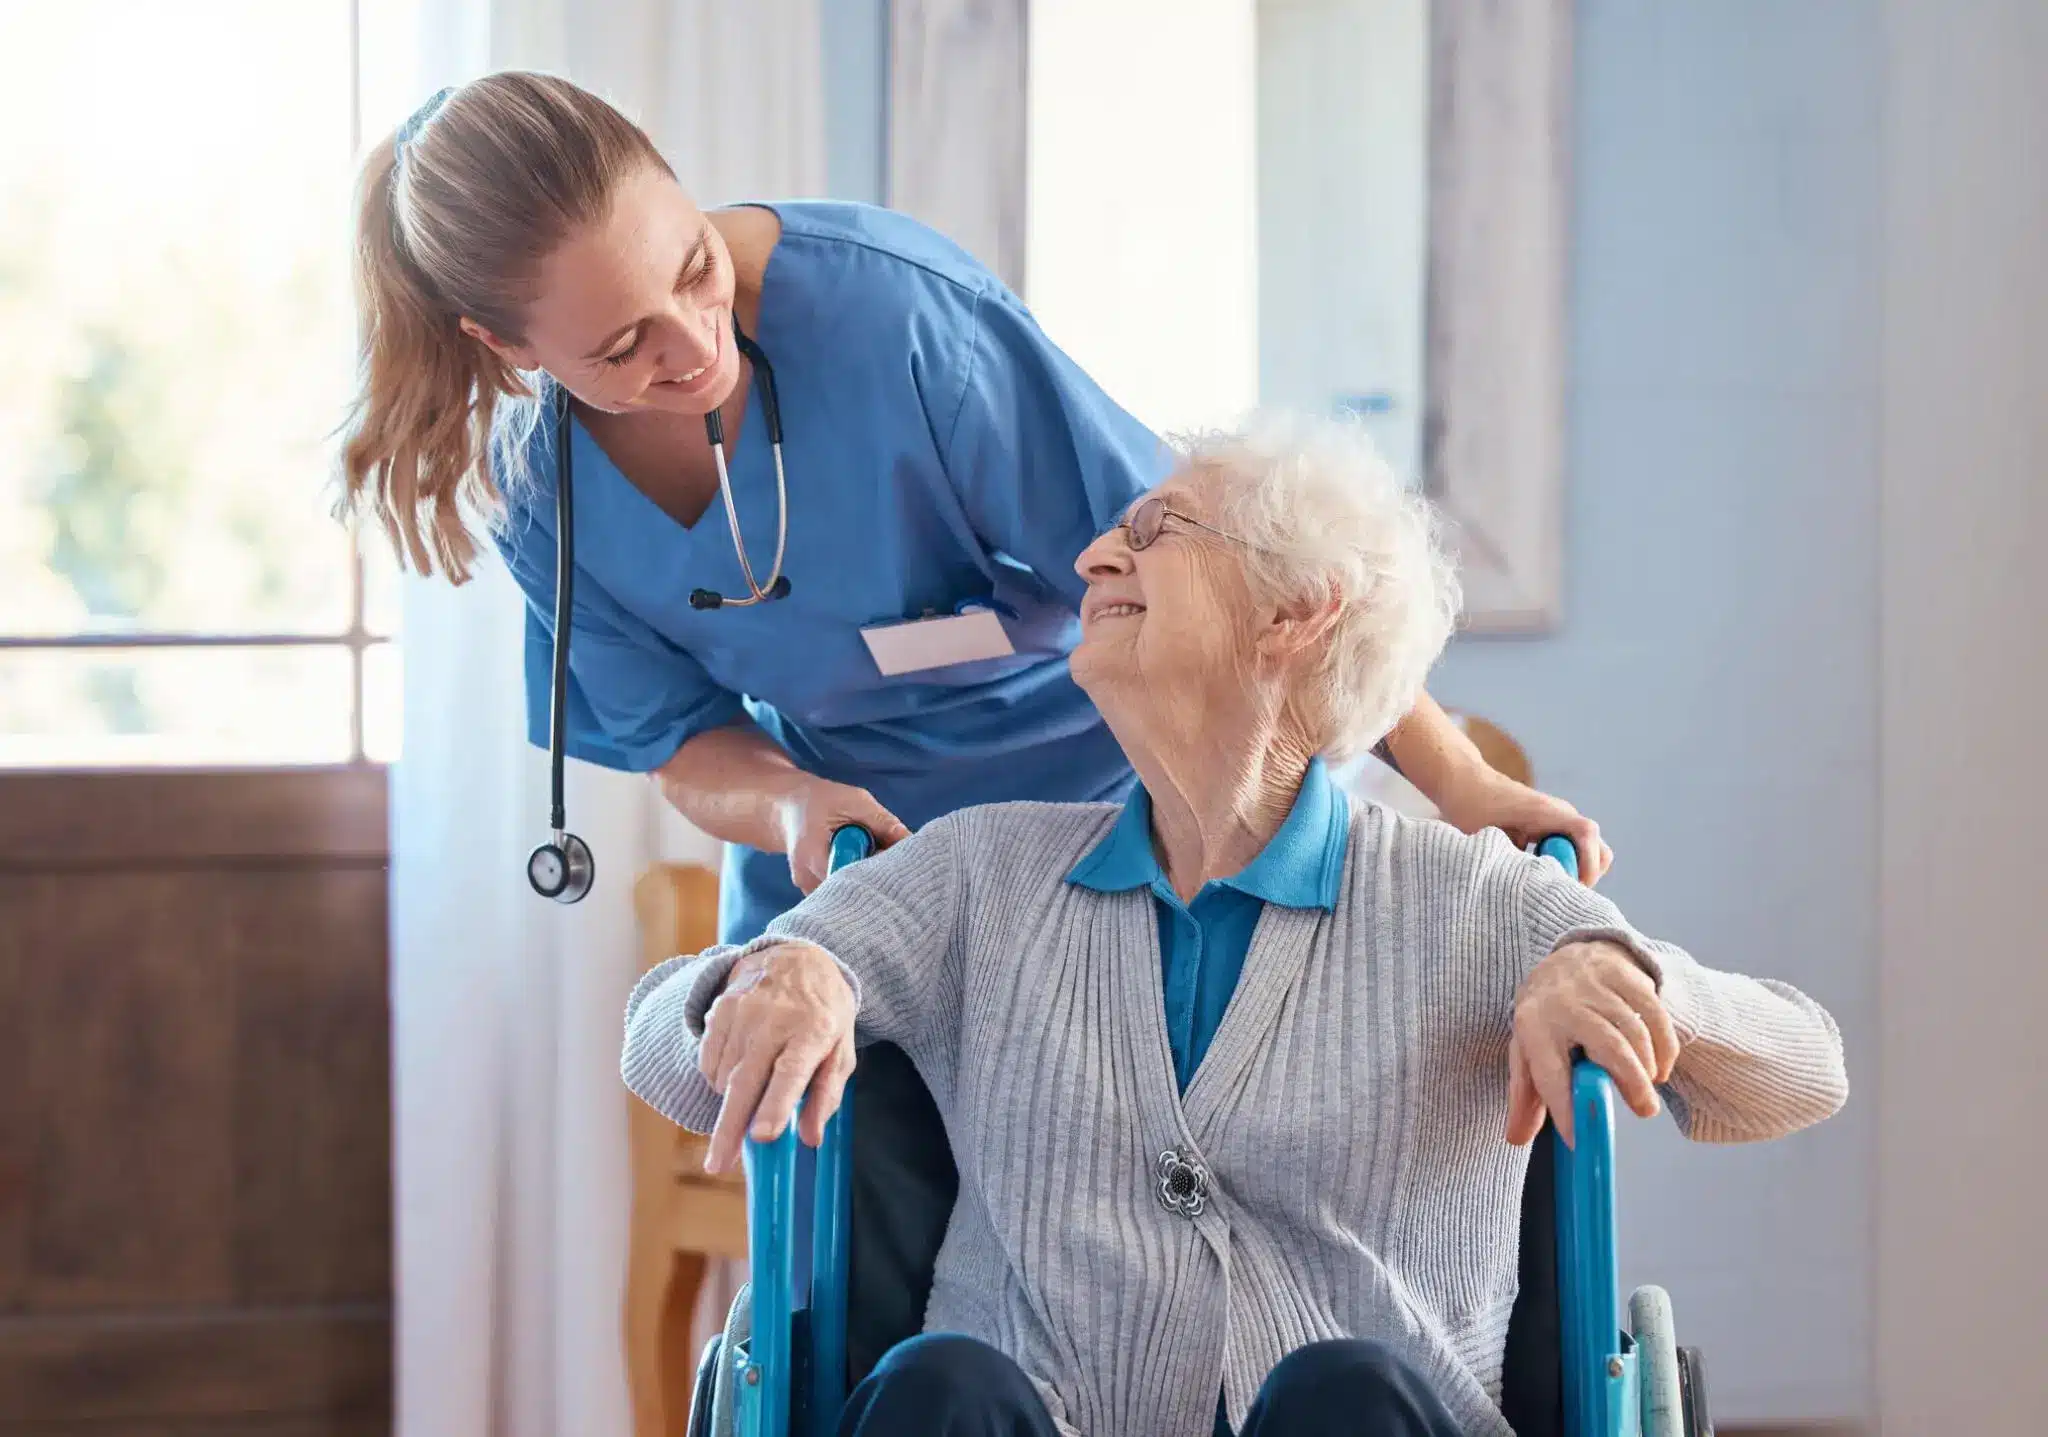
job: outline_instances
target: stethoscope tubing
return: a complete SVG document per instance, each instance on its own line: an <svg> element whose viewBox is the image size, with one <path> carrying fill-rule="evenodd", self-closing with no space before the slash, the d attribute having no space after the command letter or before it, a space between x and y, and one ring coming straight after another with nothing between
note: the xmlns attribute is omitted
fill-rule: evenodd
<svg viewBox="0 0 2048 1437"><path fill-rule="evenodd" d="M572 410L569 390L561 386L557 427L556 580L550 706L550 828L553 842L529 858L529 879L544 896L575 903L588 891L593 873L587 846L566 831L565 792L566 710L575 567ZM697 610L751 606L787 596L791 586L782 573L788 529L788 501L779 405L772 367L764 351L741 330L735 317L733 328L736 345L753 367L773 457L778 515L776 546L767 585L759 584L748 557L733 495L721 415L715 410L705 416L706 436L712 450L722 504L747 594L731 598L703 588L693 592L689 601ZM534 875L534 860L550 848L569 881L549 890Z"/></svg>

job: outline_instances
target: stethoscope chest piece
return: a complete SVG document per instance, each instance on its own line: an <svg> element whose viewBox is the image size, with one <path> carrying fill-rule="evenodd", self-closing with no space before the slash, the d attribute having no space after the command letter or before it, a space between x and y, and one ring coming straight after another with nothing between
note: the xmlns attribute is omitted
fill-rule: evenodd
<svg viewBox="0 0 2048 1437"><path fill-rule="evenodd" d="M594 883L595 872L593 852L581 838L573 834L564 833L534 848L527 862L527 875L532 888L539 896L564 904L574 904L587 896Z"/></svg>

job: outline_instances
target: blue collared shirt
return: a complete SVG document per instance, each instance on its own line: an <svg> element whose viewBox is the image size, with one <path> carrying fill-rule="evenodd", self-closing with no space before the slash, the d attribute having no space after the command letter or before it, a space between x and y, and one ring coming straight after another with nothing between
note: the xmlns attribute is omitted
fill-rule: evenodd
<svg viewBox="0 0 2048 1437"><path fill-rule="evenodd" d="M1264 904L1335 910L1348 843L1349 808L1320 758L1311 761L1287 819L1260 853L1238 874L1206 883L1187 904L1181 901L1161 869L1151 840L1151 801L1142 785L1134 787L1115 826L1068 874L1066 881L1106 893L1149 887L1156 903L1167 1029L1179 1086L1185 1091L1217 1031L1239 979Z"/></svg>

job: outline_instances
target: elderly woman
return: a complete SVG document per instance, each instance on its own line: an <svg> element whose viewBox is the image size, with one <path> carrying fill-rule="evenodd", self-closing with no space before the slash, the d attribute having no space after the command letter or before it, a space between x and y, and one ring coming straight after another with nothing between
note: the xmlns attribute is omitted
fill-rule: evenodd
<svg viewBox="0 0 2048 1437"><path fill-rule="evenodd" d="M1569 1138L1568 1067L1574 1045L1605 1065L1635 1112L1654 1114L1661 1095L1689 1137L1720 1142L1774 1138L1832 1114L1847 1094L1839 1036L1827 1013L1792 988L1715 971L1631 928L1610 902L1490 830L1477 837L1347 800L1324 764L1371 747L1412 701L1453 624L1457 594L1423 502L1408 496L1353 429L1308 426L1198 441L1175 473L1081 555L1084 638L1071 663L1143 782L1125 805L1012 803L957 812L833 878L755 941L657 967L631 997L623 1068L632 1090L683 1125L712 1133L711 1166L732 1166L744 1137L779 1135L802 1098L801 1137L815 1145L863 1042L888 1040L907 1051L938 1101L960 1170L960 1190L920 1337L891 1352L848 1404L842 1432L1198 1437L1208 1433L1506 1433L1496 1398L1516 1284L1519 1196L1529 1143L1549 1113Z"/></svg>

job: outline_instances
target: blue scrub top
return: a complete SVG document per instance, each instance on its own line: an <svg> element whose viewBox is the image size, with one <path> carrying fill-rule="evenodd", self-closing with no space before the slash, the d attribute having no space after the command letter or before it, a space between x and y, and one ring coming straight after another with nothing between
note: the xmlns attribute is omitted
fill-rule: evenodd
<svg viewBox="0 0 2048 1437"><path fill-rule="evenodd" d="M771 205L783 228L764 275L755 337L772 365L780 403L788 494L787 599L703 613L687 604L693 588L746 593L721 502L686 530L638 490L574 423L576 574L566 728L569 755L618 770L652 771L694 735L749 715L807 771L866 789L913 829L959 806L1014 799L1119 800L1132 777L1120 750L1067 671L1083 584L1071 567L1082 549L1171 468L1167 449L1048 340L1019 300L965 252L907 216L851 203L807 202ZM528 600L526 679L530 741L547 744L554 595L555 420L551 406L528 442L528 483L509 502L498 545ZM995 599L1015 655L892 677L881 676L859 629ZM776 539L775 471L755 388L729 458L733 491L754 572L765 579ZM727 846L720 925L727 942L748 938L798 899L783 856Z"/></svg>

